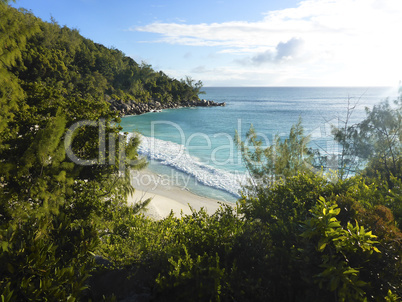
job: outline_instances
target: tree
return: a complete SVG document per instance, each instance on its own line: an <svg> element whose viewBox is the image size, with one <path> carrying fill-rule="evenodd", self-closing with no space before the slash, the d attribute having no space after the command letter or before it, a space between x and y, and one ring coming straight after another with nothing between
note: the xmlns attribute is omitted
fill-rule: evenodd
<svg viewBox="0 0 402 302"><path fill-rule="evenodd" d="M379 173L388 183L391 179L391 176L395 176L401 179L402 163L402 98L400 97L394 101L394 106L391 105L387 99L378 105L374 106L372 110L366 108L366 118L360 123L340 129L334 129L335 138L344 148L344 156L347 158L359 157L358 170L362 170L368 176L376 177Z"/></svg>
<svg viewBox="0 0 402 302"><path fill-rule="evenodd" d="M7 129L8 122L13 119L14 111L17 110L17 104L22 99L24 94L18 82L17 77L10 72L11 68L20 60L22 51L25 47L28 38L38 31L38 27L35 18L29 13L25 11L18 12L7 5L8 0L2 0L0 4L0 109L0 151L2 147L2 142L6 136L12 135Z"/></svg>
<svg viewBox="0 0 402 302"><path fill-rule="evenodd" d="M298 172L307 172L312 169L313 159L311 151L307 146L310 137L304 135L301 118L298 123L292 126L288 138L282 139L278 136L275 137L272 145L263 147L263 141L258 139L258 135L253 127L248 131L244 142L236 131L235 142L241 152L243 160L252 179L251 180L254 184L258 184L268 186L280 179L285 179L289 177L297 175Z"/></svg>
<svg viewBox="0 0 402 302"><path fill-rule="evenodd" d="M186 76L184 80L183 78L181 81L184 85L185 91L186 89L185 97L190 100L194 99L198 99L198 95L204 93L206 93L200 91L203 85L202 81L198 80L200 81L197 82L189 76Z"/></svg>

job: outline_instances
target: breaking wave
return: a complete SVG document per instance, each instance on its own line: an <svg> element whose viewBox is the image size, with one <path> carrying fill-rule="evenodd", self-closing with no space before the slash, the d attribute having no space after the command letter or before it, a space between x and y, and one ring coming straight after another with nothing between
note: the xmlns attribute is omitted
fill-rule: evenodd
<svg viewBox="0 0 402 302"><path fill-rule="evenodd" d="M245 173L242 172L234 173L223 170L201 162L195 157L188 154L187 149L183 145L137 134L141 139L141 143L138 149L138 154L145 156L150 160L155 160L164 165L174 168L195 178L200 183L207 186L227 192L237 197L240 197L241 184L246 182L247 178Z"/></svg>

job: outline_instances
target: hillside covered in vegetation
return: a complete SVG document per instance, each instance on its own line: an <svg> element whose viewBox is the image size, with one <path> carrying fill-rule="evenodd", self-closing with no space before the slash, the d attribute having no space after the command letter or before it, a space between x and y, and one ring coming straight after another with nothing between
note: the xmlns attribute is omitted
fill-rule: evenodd
<svg viewBox="0 0 402 302"><path fill-rule="evenodd" d="M29 95L34 95L38 98L50 96L68 100L74 98L105 100L110 102L119 101L123 103L129 101L139 103L158 102L162 105L186 102L199 101L198 95L202 86L200 81L196 82L189 77L179 80L171 78L161 71L154 71L151 66L143 62L139 64L116 49L103 46L81 36L77 30L59 26L56 21L50 23L44 22L27 12L8 8L12 13L15 19L3 29L4 54L10 53L10 59L16 60L12 67L6 62L2 62L19 80L21 88ZM7 42L7 34L11 39Z"/></svg>
<svg viewBox="0 0 402 302"><path fill-rule="evenodd" d="M133 189L130 183L130 170L143 168L147 163L137 155L138 137L128 139L120 134L118 113L111 109L110 100L148 102L152 100L162 103L177 100L198 100L199 84L191 80L177 81L151 69L149 65L140 65L117 50L104 47L80 36L78 31L40 20L28 12L11 8L5 0L0 0L0 296L2 301L307 301L400 301L402 294L402 103L401 96L392 104L385 101L367 112L366 119L357 125L350 125L334 130L335 137L343 147L339 160L339 170L327 174L313 169L316 158L306 147L308 140L300 123L293 127L287 140L276 139L273 145L264 149L252 128L247 135L248 146L238 136L235 140L252 177L236 207L224 206L211 216L203 210L177 218L172 215L158 222L137 213L146 203L129 206L126 201ZM72 135L70 129L80 121L85 121ZM68 152L79 155L81 162L73 161ZM321 154L320 163L331 159ZM353 168L353 176L344 176Z"/></svg>

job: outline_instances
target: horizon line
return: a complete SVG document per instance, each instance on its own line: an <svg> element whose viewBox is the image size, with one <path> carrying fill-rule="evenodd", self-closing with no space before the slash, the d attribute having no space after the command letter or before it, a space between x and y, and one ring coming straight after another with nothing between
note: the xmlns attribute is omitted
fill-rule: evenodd
<svg viewBox="0 0 402 302"><path fill-rule="evenodd" d="M328 85L317 85L319 86L309 85L302 86L296 85L274 86L223 86L207 85L209 86L204 86L200 89L205 88L392 88L400 86L386 85L344 85L346 86L340 85L336 85L332 86Z"/></svg>

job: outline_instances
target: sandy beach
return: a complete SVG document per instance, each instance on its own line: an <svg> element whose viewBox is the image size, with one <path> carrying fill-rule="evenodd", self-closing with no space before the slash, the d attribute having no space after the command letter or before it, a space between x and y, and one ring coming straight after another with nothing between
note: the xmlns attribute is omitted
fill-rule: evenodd
<svg viewBox="0 0 402 302"><path fill-rule="evenodd" d="M129 205L135 203L141 200L152 199L146 210L145 209L144 214L155 219L162 219L166 217L173 211L176 217L180 217L180 213L187 214L191 214L191 210L190 207L196 210L203 208L210 214L213 214L221 205L221 203L228 204L235 206L235 203L230 203L214 199L203 197L192 193L183 188L172 186L164 185L157 181L158 175L146 169L134 172L134 179L146 179L147 182L133 181L133 184L135 191L133 195L129 196L128 201Z"/></svg>

